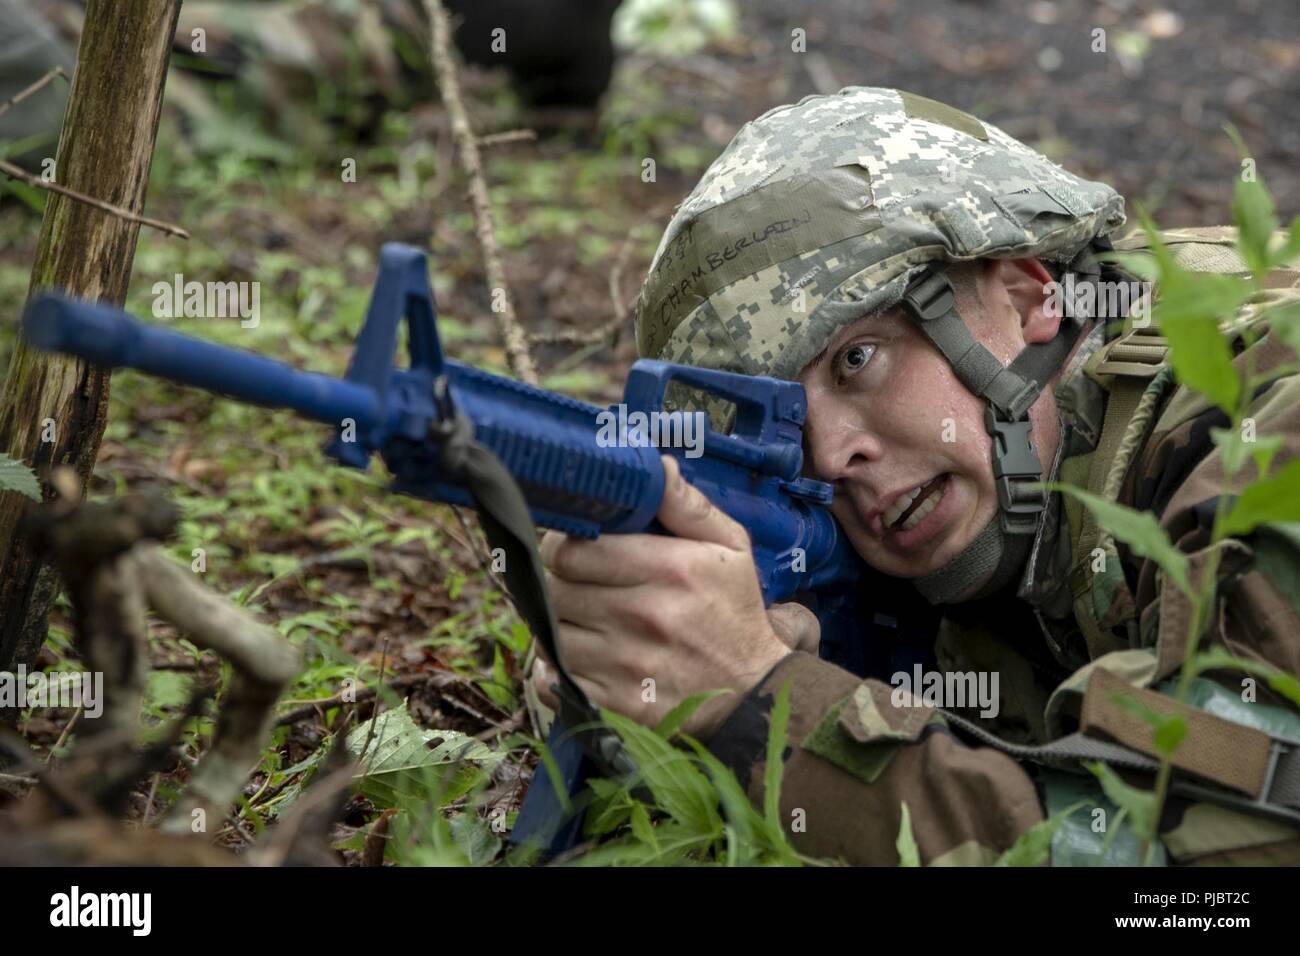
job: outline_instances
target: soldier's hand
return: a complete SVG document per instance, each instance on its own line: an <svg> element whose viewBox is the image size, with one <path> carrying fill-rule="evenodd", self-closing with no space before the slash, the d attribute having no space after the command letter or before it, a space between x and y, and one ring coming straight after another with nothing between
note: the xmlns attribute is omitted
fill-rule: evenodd
<svg viewBox="0 0 1300 956"><path fill-rule="evenodd" d="M763 604L747 532L681 477L675 458L664 456L665 490L657 518L672 535L606 535L590 542L551 532L542 540L541 551L559 624L558 645L568 670L593 703L652 726L686 697L719 688L734 691L703 703L683 728L688 734L707 738L721 723L739 700L793 648L816 647L816 621L806 609L776 611L771 619ZM532 677L541 700L554 708L554 670L539 656Z"/></svg>
<svg viewBox="0 0 1300 956"><path fill-rule="evenodd" d="M768 610L768 618L777 635L786 646L795 651L800 651L817 655L820 642L820 624L815 614L807 608L799 604L791 602L783 604L775 604Z"/></svg>

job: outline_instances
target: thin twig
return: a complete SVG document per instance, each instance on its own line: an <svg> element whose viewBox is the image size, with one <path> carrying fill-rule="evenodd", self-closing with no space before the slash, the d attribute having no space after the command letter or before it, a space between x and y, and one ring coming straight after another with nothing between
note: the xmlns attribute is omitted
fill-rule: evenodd
<svg viewBox="0 0 1300 956"><path fill-rule="evenodd" d="M54 756L54 752L64 744L74 725L83 712L84 705L79 705L73 715L63 729L59 737L46 757L47 766Z"/></svg>
<svg viewBox="0 0 1300 956"><path fill-rule="evenodd" d="M147 826L152 814L157 791L162 773L155 772L153 776L141 823L142 826Z"/></svg>
<svg viewBox="0 0 1300 956"><path fill-rule="evenodd" d="M180 227L166 222L137 214L123 208L73 190L54 182L47 182L15 165L0 159L0 172L11 178L19 180L35 188L49 190L131 222L135 222L184 239L190 239L190 234Z"/></svg>
<svg viewBox="0 0 1300 956"><path fill-rule="evenodd" d="M483 147L489 147L523 141L536 141L537 133L531 129L518 129L489 134L478 138L478 146Z"/></svg>
<svg viewBox="0 0 1300 956"><path fill-rule="evenodd" d="M461 165L469 178L469 196L476 223L476 234L484 257L486 277L505 350L512 372L521 380L529 384L538 384L538 375L530 351L527 337L518 323L503 267L500 260L488 191L482 168L478 139L474 133L462 100L450 40L451 31L447 13L440 0L424 0L431 26L430 54L437 77L440 94L449 118Z"/></svg>
<svg viewBox="0 0 1300 956"><path fill-rule="evenodd" d="M0 115L6 113L9 109L33 95L50 83L57 77L61 76L66 79L67 75L62 67L55 67L29 86L14 95L0 105Z"/></svg>

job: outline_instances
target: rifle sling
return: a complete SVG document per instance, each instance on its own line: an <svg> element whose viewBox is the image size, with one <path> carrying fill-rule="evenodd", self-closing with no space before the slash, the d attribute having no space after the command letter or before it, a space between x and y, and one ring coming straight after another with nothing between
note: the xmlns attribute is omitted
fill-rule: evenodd
<svg viewBox="0 0 1300 956"><path fill-rule="evenodd" d="M594 725L599 721L599 712L565 669L556 641L557 625L545 583L544 569L536 546L537 532L523 494L511 474L490 449L474 440L472 423L461 412L453 410L450 416L430 426L433 439L441 445L441 466L447 475L468 490L474 500L487 541L504 552L504 580L517 609L557 672L558 681L554 689L560 701L558 719L574 732L592 758L608 773L628 773L635 769L616 736L610 729Z"/></svg>

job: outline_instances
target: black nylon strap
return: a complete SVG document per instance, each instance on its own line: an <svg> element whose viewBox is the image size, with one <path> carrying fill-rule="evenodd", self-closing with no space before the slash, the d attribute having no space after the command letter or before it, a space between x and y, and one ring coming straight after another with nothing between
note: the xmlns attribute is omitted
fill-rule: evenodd
<svg viewBox="0 0 1300 956"><path fill-rule="evenodd" d="M444 404L449 414L430 428L433 439L441 445L441 466L448 476L467 489L473 497L488 544L505 552L505 582L519 612L557 671L556 692L561 704L557 719L572 730L590 755L607 773L622 774L636 770L616 735L609 728L590 726L600 720L599 712L567 672L556 644L557 624L545 585L545 573L536 547L537 533L525 500L512 475L490 450L473 439L472 424L464 415Z"/></svg>

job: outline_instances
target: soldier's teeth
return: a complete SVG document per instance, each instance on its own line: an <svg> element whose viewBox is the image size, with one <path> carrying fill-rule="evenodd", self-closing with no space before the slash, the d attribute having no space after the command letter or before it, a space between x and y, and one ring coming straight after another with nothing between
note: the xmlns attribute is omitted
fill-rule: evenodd
<svg viewBox="0 0 1300 956"><path fill-rule="evenodd" d="M944 490L941 484L936 490L923 501L901 526L904 531L914 527L937 506L943 495Z"/></svg>
<svg viewBox="0 0 1300 956"><path fill-rule="evenodd" d="M888 528L903 514L920 492L923 485L915 488L897 497L883 515L883 526Z"/></svg>

